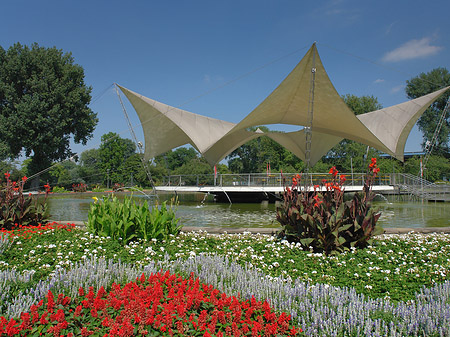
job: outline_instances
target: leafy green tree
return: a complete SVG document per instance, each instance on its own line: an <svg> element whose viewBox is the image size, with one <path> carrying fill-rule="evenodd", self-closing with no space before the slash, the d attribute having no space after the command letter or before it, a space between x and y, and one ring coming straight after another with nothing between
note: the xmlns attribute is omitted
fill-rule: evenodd
<svg viewBox="0 0 450 337"><path fill-rule="evenodd" d="M67 189L71 189L73 184L84 183L84 181L80 178L77 164L74 161L68 160L55 164L50 171L50 176L53 178L50 182L51 185L57 185L63 187Z"/></svg>
<svg viewBox="0 0 450 337"><path fill-rule="evenodd" d="M447 86L450 86L450 72L445 68L440 67L432 70L427 73L422 73L415 77L407 81L406 89L406 93L409 98L413 99L430 93ZM441 115L447 101L450 95L449 91L432 104L423 114L419 119L417 123L418 127L423 133L423 140L422 147L425 151L427 141L431 141ZM444 155L448 157L450 156L449 142L450 132L450 115L448 112L445 117L445 121L442 126L435 145L433 153Z"/></svg>
<svg viewBox="0 0 450 337"><path fill-rule="evenodd" d="M282 146L270 138L265 136L261 136L248 142L236 149L226 157L228 160L228 166L233 173L247 173L264 172L267 170L267 166L270 162L271 171L276 172L283 170L283 172L296 172L303 167L302 166L300 159ZM263 126L258 127L264 132L270 131L267 127ZM257 130L254 126L253 130Z"/></svg>
<svg viewBox="0 0 450 337"><path fill-rule="evenodd" d="M137 185L141 187L152 187L141 159L142 155L137 152L126 159L123 165L122 172L122 181L128 186L133 186ZM152 166L149 164L147 164L153 181L156 185L156 180L160 181L159 180L163 177L161 176L156 177L157 173L156 171L152 170Z"/></svg>
<svg viewBox="0 0 450 337"><path fill-rule="evenodd" d="M427 163L426 167L424 171L424 178L432 182L443 180L444 178L448 179L450 176L450 160L442 156L435 155L431 155ZM405 173L409 173L413 175L420 175L420 165L421 157L415 156L405 161L404 169Z"/></svg>
<svg viewBox="0 0 450 337"><path fill-rule="evenodd" d="M71 177L69 171L61 164L59 163L52 167L50 171L50 175L52 178L51 182L51 186L55 186L55 185L69 189L72 184Z"/></svg>
<svg viewBox="0 0 450 337"><path fill-rule="evenodd" d="M380 175L394 173L403 173L403 167L402 162L396 159L391 157L392 158L378 158L377 163L378 167L380 170Z"/></svg>
<svg viewBox="0 0 450 337"><path fill-rule="evenodd" d="M154 162L153 163L149 163L148 165L152 179L156 185L161 185L164 181L164 177L168 176L170 174L169 173L166 167L160 163Z"/></svg>
<svg viewBox="0 0 450 337"><path fill-rule="evenodd" d="M134 143L129 139L121 138L117 133L111 132L103 135L101 138L101 144L99 149L100 165L100 169L105 178L104 182L106 183L109 177L111 183L124 183L128 181L124 177L124 172L126 172L126 168L124 164L127 159L135 153L136 147Z"/></svg>
<svg viewBox="0 0 450 337"><path fill-rule="evenodd" d="M185 183L189 185L197 185L197 175L198 177L198 184L212 184L214 179L214 173L213 169L203 157L197 156L191 159L187 162L182 165L171 172L172 175L192 175L184 179Z"/></svg>
<svg viewBox="0 0 450 337"><path fill-rule="evenodd" d="M85 144L91 138L98 121L97 116L88 106L91 99L91 88L84 83L84 69L79 65L75 64L72 55L55 48L44 48L35 43L29 47L16 43L6 51L0 45L0 155L16 158L23 152L32 159L28 166L29 174L34 174L50 166L52 162L62 160L70 157L74 154L70 149L70 141L73 137L74 142Z"/></svg>
<svg viewBox="0 0 450 337"><path fill-rule="evenodd" d="M172 171L176 170L198 156L198 155L197 151L193 148L180 147L172 151L166 153L166 157L168 169Z"/></svg>
<svg viewBox="0 0 450 337"><path fill-rule="evenodd" d="M352 166L354 172L365 172L366 167L371 157L377 157L380 152L363 144L350 140L344 139L329 151L327 155L328 158L332 159L333 165L335 165L340 172L351 172ZM377 98L373 96L363 96L359 97L351 94L347 94L342 97L345 102L352 111L357 115L381 109L382 107Z"/></svg>
<svg viewBox="0 0 450 337"><path fill-rule="evenodd" d="M103 174L100 168L100 153L99 149L88 149L90 150L83 151L80 156L80 161L78 167L78 173L80 177L87 185L98 184L103 182L104 178Z"/></svg>

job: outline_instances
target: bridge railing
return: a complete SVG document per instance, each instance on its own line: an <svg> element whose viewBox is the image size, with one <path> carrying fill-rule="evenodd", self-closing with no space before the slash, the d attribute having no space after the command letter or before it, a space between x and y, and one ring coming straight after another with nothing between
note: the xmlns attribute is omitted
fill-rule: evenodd
<svg viewBox="0 0 450 337"><path fill-rule="evenodd" d="M422 199L433 200L448 200L447 196L450 195L450 185L437 184L433 183L414 175L408 174L399 174L393 174L392 177L393 185L398 186L402 191L407 193L411 195L414 195Z"/></svg>
<svg viewBox="0 0 450 337"><path fill-rule="evenodd" d="M163 185L170 186L255 186L280 187L291 186L293 178L298 175L295 173L273 173L269 174L263 173L250 173L246 174L218 174L216 177L214 174L198 175L173 175L165 177ZM321 185L323 180L331 181L331 175L324 173L312 173L302 176L301 184L305 184L306 178L309 186L317 185ZM360 173L342 173L337 176L338 180L342 176L346 176L346 181L344 185L351 186L363 186L366 174ZM390 174L377 176L373 185L393 185L393 180Z"/></svg>

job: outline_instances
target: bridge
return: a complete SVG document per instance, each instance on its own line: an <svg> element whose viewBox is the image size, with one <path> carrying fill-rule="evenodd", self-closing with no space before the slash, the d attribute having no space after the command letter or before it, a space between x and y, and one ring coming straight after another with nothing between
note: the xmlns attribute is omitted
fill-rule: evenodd
<svg viewBox="0 0 450 337"><path fill-rule="evenodd" d="M282 199L282 195L286 187L291 186L292 180L297 174L287 173L275 173L269 174L250 173L246 174L173 175L166 177L163 186L155 186L156 192L185 193L202 193L213 194L217 202L261 202L266 200L272 202ZM408 174L393 173L376 176L372 190L378 194L406 194L418 198L431 201L450 201L450 185L438 185ZM342 173L347 177L344 186L346 193L351 192L362 191L366 174L360 173ZM330 175L325 173L311 173L307 175L308 183L302 182L301 187L313 190L314 185L320 185L319 189L323 190L322 181L330 179Z"/></svg>

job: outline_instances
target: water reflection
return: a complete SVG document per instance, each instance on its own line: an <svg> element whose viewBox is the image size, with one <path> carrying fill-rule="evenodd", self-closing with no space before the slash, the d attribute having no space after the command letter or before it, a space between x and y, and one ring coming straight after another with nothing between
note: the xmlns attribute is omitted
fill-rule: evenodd
<svg viewBox="0 0 450 337"><path fill-rule="evenodd" d="M379 208L382 213L379 222L385 227L415 228L426 227L445 227L450 226L450 203L418 202L397 202L386 203L388 202L376 202L375 205Z"/></svg>
<svg viewBox="0 0 450 337"><path fill-rule="evenodd" d="M183 225L197 227L207 227L216 226L233 228L238 227L256 228L261 227L277 227L276 214L276 206L272 204L220 204L212 202L210 197L203 201L204 195L182 197L177 211L177 215ZM382 212L379 222L384 227L416 228L423 227L441 227L450 226L450 203L437 203L398 201L378 201L374 203ZM67 194L69 195L52 196L48 199L50 219L58 221L87 221L90 204L94 202L92 198L93 194ZM143 202L143 196L133 195L136 200ZM123 198L123 194L117 194L118 198Z"/></svg>

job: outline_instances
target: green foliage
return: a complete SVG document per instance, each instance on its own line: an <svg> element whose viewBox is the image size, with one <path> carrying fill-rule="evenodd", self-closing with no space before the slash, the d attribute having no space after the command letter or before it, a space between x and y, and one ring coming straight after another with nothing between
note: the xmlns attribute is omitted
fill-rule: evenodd
<svg viewBox="0 0 450 337"><path fill-rule="evenodd" d="M292 172L299 171L302 167L301 161L289 151L269 137L263 136L255 139L251 140L233 151L232 153L227 156L229 169L234 173L248 173L265 172L267 168L267 164L270 163L271 170L278 173L281 169L284 172ZM268 127L261 126L258 128L265 132L269 131ZM253 131L258 129L254 126Z"/></svg>
<svg viewBox="0 0 450 337"><path fill-rule="evenodd" d="M91 188L92 192L104 192L105 190L105 188L103 188L98 185L94 185L90 187L93 187Z"/></svg>
<svg viewBox="0 0 450 337"><path fill-rule="evenodd" d="M161 240L166 239L171 235L178 235L181 229L178 224L173 203L167 206L167 202L163 202L160 208L157 204L150 209L146 200L143 205L139 205L130 197L125 197L123 202L119 201L116 196L102 198L104 199L100 201L95 198L96 202L91 204L88 216L87 228L91 233L102 236L109 237L123 244L127 244L132 241L138 239L150 240L153 239Z"/></svg>
<svg viewBox="0 0 450 337"><path fill-rule="evenodd" d="M80 158L79 164L77 167L79 177L88 185L100 183L104 181L103 176L100 169L100 158L99 149L89 149L81 153Z"/></svg>
<svg viewBox="0 0 450 337"><path fill-rule="evenodd" d="M128 179L123 176L129 177L126 171L124 164L129 157L135 154L136 146L131 140L122 138L117 134L113 132L105 134L101 137L101 144L99 150L100 165L99 165L104 178L104 182L106 183L109 175L110 182L115 183L126 183Z"/></svg>
<svg viewBox="0 0 450 337"><path fill-rule="evenodd" d="M350 201L344 201L344 192L343 185L345 181L345 176L337 177L338 172L334 166L329 172L332 176L332 182L322 181L322 188L314 185L314 191L304 191L299 188L300 176L294 178L292 188L286 188L283 205L277 208L277 219L283 229L277 234L279 238L286 239L291 242L298 242L306 250L328 254L347 251L353 248L364 248L369 244L372 237L380 232L381 228L375 225L381 214L370 205L375 195L371 190L374 178L379 170L376 166L376 159L373 157L362 192L356 193Z"/></svg>
<svg viewBox="0 0 450 337"><path fill-rule="evenodd" d="M66 193L71 192L67 190L63 187L58 186L54 186L52 189L52 192L55 193Z"/></svg>
<svg viewBox="0 0 450 337"><path fill-rule="evenodd" d="M189 148L184 147L180 147L173 151L166 152L164 160L168 170L173 171L177 169L186 164L192 160L198 157L198 155L195 149L191 147Z"/></svg>
<svg viewBox="0 0 450 337"><path fill-rule="evenodd" d="M409 98L413 99L430 93L450 85L450 72L445 68L440 67L434 69L427 73L421 73L417 76L407 81L406 89L406 93ZM423 133L424 141L422 144L423 150L427 141L431 140L447 100L450 95L449 91L433 103L429 107L418 120L417 124L419 128ZM445 121L441 128L433 153L448 156L450 155L449 143L450 131L450 115L446 114Z"/></svg>
<svg viewBox="0 0 450 337"><path fill-rule="evenodd" d="M55 164L49 172L51 177L52 177L57 181L53 181L52 185L57 185L66 188L71 185L71 177L69 171L64 167L60 164Z"/></svg>
<svg viewBox="0 0 450 337"><path fill-rule="evenodd" d="M53 165L49 172L51 179L51 185L57 185L65 188L66 189L70 189L74 183L77 184L83 183L83 180L79 176L79 172L76 162L69 160L67 160Z"/></svg>
<svg viewBox="0 0 450 337"><path fill-rule="evenodd" d="M199 182L205 184L205 183L209 184L213 184L213 173L214 173L213 169L207 162L203 157L196 157L185 163L180 167L171 172L175 175L186 175L184 174L194 175L184 179L187 185L197 185L197 174L199 177ZM207 181L204 181L206 177Z"/></svg>
<svg viewBox="0 0 450 337"><path fill-rule="evenodd" d="M347 94L342 96L343 99L347 106L355 113L353 114L358 115L377 110L382 109L382 105L379 103L377 98L373 96L363 96L359 97L351 94Z"/></svg>
<svg viewBox="0 0 450 337"><path fill-rule="evenodd" d="M432 182L436 181L450 178L450 160L445 158L441 156L431 155L428 161L424 171L424 178ZM416 156L408 159L405 163L403 172L418 176L420 173L420 157Z"/></svg>
<svg viewBox="0 0 450 337"><path fill-rule="evenodd" d="M27 157L33 156L28 166L30 175L50 166L52 162L68 158L73 155L70 149L70 141L73 137L74 142L85 144L91 136L98 121L96 114L89 108L91 88L84 83L84 69L75 63L71 54L55 48L44 48L35 43L29 47L16 43L6 51L0 46L0 152L6 153L11 158L16 158L24 152Z"/></svg>
<svg viewBox="0 0 450 337"><path fill-rule="evenodd" d="M143 162L141 154L135 153L126 159L123 164L122 175L122 180L126 186L135 186L137 185L147 187L151 187L150 181L144 168ZM154 167L147 162L148 167L153 181L162 181L163 177L167 175L165 170L165 174L158 174L158 170L153 170Z"/></svg>
<svg viewBox="0 0 450 337"><path fill-rule="evenodd" d="M38 202L37 197L33 197L32 195L24 196L23 188L27 178L23 177L20 181L10 181L10 173L5 173L6 183L1 186L0 195L0 228L9 230L17 226L37 225L41 223L44 223L47 217L47 206L46 201L50 187L46 184L45 188L45 198L43 202Z"/></svg>

